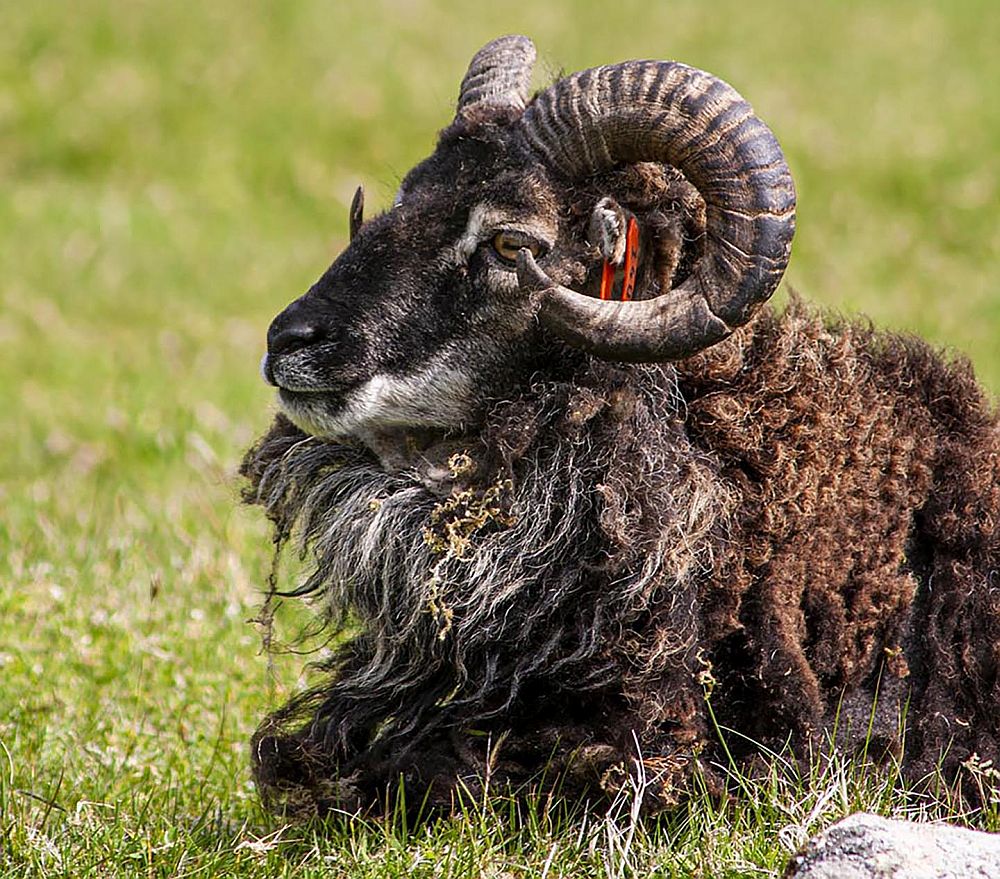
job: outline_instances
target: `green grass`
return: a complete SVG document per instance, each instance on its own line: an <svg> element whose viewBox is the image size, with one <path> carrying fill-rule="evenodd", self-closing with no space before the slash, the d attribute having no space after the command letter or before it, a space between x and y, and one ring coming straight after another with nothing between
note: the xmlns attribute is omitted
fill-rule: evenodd
<svg viewBox="0 0 1000 879"><path fill-rule="evenodd" d="M269 419L272 402L256 371L268 319L312 281L344 243L349 197L362 181L374 206L387 204L400 176L432 147L472 51L500 32L532 34L542 54L538 84L558 71L631 57L676 57L735 82L780 135L800 188L799 232L788 279L805 297L929 337L970 355L988 388L1000 390L1000 53L1000 12L993 1L821 3L557 2L528 6L389 0L360 4L305 2L55 2L3 4L0 34L0 668L0 875L100 875L625 875L657 865L665 875L778 875L795 841L859 804L890 813L905 807L877 778L833 763L800 780L780 774L722 807L703 798L667 823L632 828L629 818L579 820L536 804L517 822L505 818L509 803L471 804L465 817L413 831L396 822L289 828L261 813L249 780L246 741L262 714L299 685L300 658L264 659L253 623L269 565L270 539L258 513L238 508L234 472L241 450Z"/></svg>

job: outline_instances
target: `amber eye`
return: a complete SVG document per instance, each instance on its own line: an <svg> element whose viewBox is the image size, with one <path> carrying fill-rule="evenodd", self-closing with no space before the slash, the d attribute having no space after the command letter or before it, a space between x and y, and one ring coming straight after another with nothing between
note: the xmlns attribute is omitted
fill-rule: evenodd
<svg viewBox="0 0 1000 879"><path fill-rule="evenodd" d="M498 232L492 240L493 247L498 256L511 264L516 263L518 251L523 248L527 248L537 258L542 250L540 243L532 237L522 232L509 230Z"/></svg>

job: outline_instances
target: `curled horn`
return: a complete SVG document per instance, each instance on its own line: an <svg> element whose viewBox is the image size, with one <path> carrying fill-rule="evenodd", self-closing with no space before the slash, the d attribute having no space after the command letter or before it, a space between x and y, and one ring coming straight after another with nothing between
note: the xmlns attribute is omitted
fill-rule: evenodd
<svg viewBox="0 0 1000 879"><path fill-rule="evenodd" d="M731 86L708 73L674 62L636 61L582 71L557 82L533 102L518 123L528 144L559 174L574 179L620 163L651 161L674 165L699 191L706 203L706 243L703 255L685 282L664 295L641 301L604 302L560 286L547 277L526 250L518 259L518 276L522 289L541 295L540 320L569 343L611 360L654 361L682 359L718 342L747 321L775 289L789 260L795 222L795 187L776 137Z"/></svg>
<svg viewBox="0 0 1000 879"><path fill-rule="evenodd" d="M485 104L500 106L509 106L519 111L523 110L530 95L530 84L536 53L534 45L526 36L510 35L495 39L478 51L471 61L461 85L457 106L457 116L468 115L468 111L476 105Z"/></svg>

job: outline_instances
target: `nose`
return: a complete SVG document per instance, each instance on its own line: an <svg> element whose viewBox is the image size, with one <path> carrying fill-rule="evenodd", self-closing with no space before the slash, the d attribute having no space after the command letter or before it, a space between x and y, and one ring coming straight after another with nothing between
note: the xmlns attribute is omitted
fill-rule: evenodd
<svg viewBox="0 0 1000 879"><path fill-rule="evenodd" d="M302 309L297 307L297 302L277 316L269 327L267 335L267 346L269 357L290 353L322 340L325 335L323 328L316 320L302 313Z"/></svg>
<svg viewBox="0 0 1000 879"><path fill-rule="evenodd" d="M276 332L268 332L268 353L272 356L289 353L309 345L321 339L323 335L321 329L314 324L308 323L296 323L282 328Z"/></svg>

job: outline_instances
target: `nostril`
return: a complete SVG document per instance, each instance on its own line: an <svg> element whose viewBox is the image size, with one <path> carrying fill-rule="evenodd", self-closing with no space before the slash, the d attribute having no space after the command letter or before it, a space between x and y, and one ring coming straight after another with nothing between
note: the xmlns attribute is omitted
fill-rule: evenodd
<svg viewBox="0 0 1000 879"><path fill-rule="evenodd" d="M268 354L273 355L286 354L307 346L321 340L324 334L321 328L315 324L308 322L295 322L276 330L273 326L268 334Z"/></svg>

